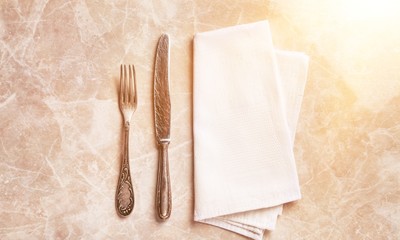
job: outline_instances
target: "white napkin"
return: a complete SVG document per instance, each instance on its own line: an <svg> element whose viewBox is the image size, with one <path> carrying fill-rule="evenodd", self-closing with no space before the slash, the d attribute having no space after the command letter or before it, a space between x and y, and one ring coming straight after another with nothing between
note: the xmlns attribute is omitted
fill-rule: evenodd
<svg viewBox="0 0 400 240"><path fill-rule="evenodd" d="M274 230L277 217L282 211L282 204L300 199L301 196L293 153L293 146L295 131L305 85L308 65L308 57L301 53L278 51L273 48L268 22L262 21L254 23L242 25L196 34L194 40L194 108L193 119L194 145L195 221L206 223L230 230L254 239L261 239L265 229Z"/></svg>

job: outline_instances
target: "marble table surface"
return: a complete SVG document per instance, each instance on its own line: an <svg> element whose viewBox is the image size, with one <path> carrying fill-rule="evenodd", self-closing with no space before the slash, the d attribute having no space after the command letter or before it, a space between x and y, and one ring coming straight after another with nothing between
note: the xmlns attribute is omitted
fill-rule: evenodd
<svg viewBox="0 0 400 240"><path fill-rule="evenodd" d="M392 0L378 1L296 0L221 0L123 1L45 0L25 1L7 0L0 3L0 239L246 239L236 234L193 221L192 59L193 35L198 32L269 19L276 48L304 52L310 56L309 74L299 120L294 149L301 187L302 199L284 206L283 215L279 217L276 230L264 234L266 239L398 239L400 231L400 30L399 4ZM157 40L164 31L171 35L171 86L172 126L170 152L170 166L174 206L171 218L165 223L157 222L154 204L157 160L157 150L154 133L152 103L153 66ZM117 91L120 63L135 63L137 73L139 104L133 118L130 147L130 163L137 200L134 211L128 218L122 219L116 214L114 200L121 155L122 120L117 101Z"/></svg>

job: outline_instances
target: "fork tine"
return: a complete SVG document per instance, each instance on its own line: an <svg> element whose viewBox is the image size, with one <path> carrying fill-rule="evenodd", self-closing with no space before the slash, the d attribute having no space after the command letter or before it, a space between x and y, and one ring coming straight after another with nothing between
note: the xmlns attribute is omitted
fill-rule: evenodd
<svg viewBox="0 0 400 240"><path fill-rule="evenodd" d="M132 91L131 92L132 80L132 74L131 65L128 65L128 78L127 76L128 84L127 88L128 98L128 102L131 103Z"/></svg>
<svg viewBox="0 0 400 240"><path fill-rule="evenodd" d="M127 103L129 100L129 89L128 91L129 86L129 82L127 74L128 74L127 71L126 65L123 65L123 83L124 83L123 87L123 91L124 103Z"/></svg>
<svg viewBox="0 0 400 240"><path fill-rule="evenodd" d="M133 73L133 90L132 88L133 92L134 96L133 95L133 100L136 106L137 102L137 98L136 83L136 74L134 65L132 65Z"/></svg>
<svg viewBox="0 0 400 240"><path fill-rule="evenodd" d="M129 65L129 101L130 103L134 103L135 99L134 100L136 93L134 88L135 86L135 78L134 67L133 65Z"/></svg>
<svg viewBox="0 0 400 240"><path fill-rule="evenodd" d="M124 82L123 73L123 66L121 63L120 68L120 90L119 95L120 95L119 97L120 103L123 103L124 97L123 99L124 88L124 84L123 80Z"/></svg>

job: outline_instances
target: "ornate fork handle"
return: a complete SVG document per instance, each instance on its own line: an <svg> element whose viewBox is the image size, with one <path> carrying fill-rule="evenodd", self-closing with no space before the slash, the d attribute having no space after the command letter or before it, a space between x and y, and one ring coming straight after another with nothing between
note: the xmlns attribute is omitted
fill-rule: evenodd
<svg viewBox="0 0 400 240"><path fill-rule="evenodd" d="M123 160L121 165L119 181L118 182L116 196L116 207L119 215L124 216L128 216L132 212L134 205L134 193L131 178L129 163L129 136L130 124L128 120L125 123L123 151Z"/></svg>

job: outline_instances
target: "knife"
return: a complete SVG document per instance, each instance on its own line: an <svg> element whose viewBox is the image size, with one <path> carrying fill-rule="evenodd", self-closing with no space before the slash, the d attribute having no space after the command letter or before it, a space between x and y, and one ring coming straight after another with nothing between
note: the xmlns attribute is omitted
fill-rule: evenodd
<svg viewBox="0 0 400 240"><path fill-rule="evenodd" d="M169 36L166 34L162 34L159 40L156 53L154 79L154 105L155 127L155 131L156 139L158 144L159 152L156 194L156 205L158 216L161 220L165 220L170 217L172 205L171 192L171 188L169 172L168 153L168 148L170 141L171 109L169 89L169 52L170 48L169 43Z"/></svg>

